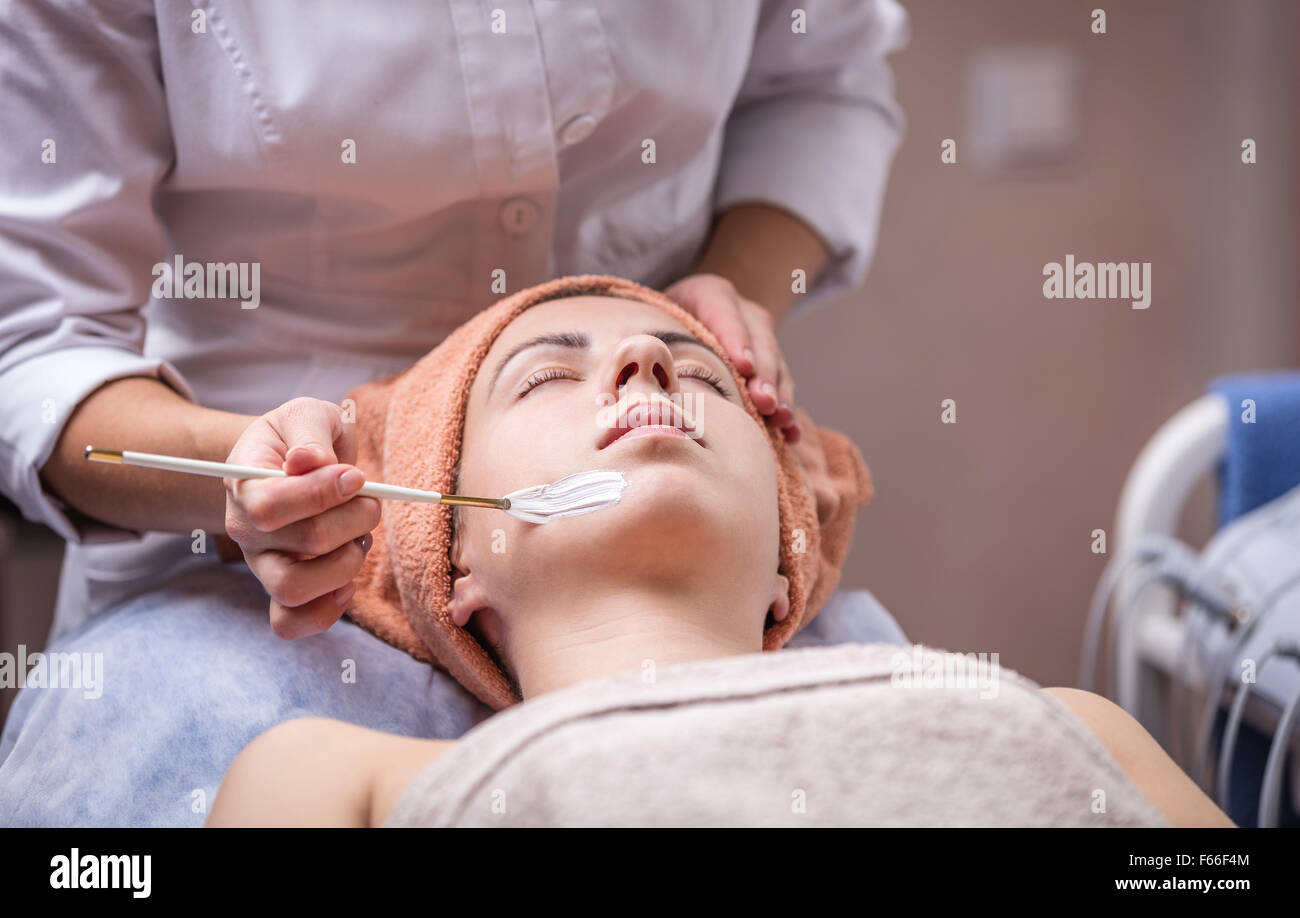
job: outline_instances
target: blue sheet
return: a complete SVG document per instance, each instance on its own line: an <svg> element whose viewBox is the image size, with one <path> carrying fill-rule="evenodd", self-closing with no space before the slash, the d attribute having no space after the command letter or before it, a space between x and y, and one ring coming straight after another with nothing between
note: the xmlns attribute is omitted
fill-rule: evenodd
<svg viewBox="0 0 1300 918"><path fill-rule="evenodd" d="M18 694L0 739L0 820L11 826L202 826L224 773L239 751L260 733L279 722L303 716L326 716L389 732L429 738L457 738L492 712L449 677L385 644L346 619L320 635L291 642L275 637L267 623L266 594L247 567L220 565L188 572L160 589L131 600L60 638L48 650L103 654L103 684L100 698L71 688L25 688ZM907 643L902 629L867 591L841 591L789 646L809 646L853 641Z"/></svg>
<svg viewBox="0 0 1300 918"><path fill-rule="evenodd" d="M1218 468L1219 484L1219 522L1221 526L1281 496L1300 484L1300 370L1227 375L1211 381L1210 390L1223 396L1228 403L1229 416L1227 451ZM1253 402L1253 422L1243 421L1243 402L1248 399Z"/></svg>

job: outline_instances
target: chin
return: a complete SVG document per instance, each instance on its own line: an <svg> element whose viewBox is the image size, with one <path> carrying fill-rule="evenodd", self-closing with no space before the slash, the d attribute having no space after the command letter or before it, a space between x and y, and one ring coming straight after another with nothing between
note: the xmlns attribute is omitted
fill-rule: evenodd
<svg viewBox="0 0 1300 918"><path fill-rule="evenodd" d="M629 465L624 471L628 483L619 506L610 509L627 518L628 522L639 527L654 526L659 537L694 528L712 529L714 524L729 528L729 512L740 499L734 481L719 482L714 475L705 474L701 467L668 461L644 461Z"/></svg>
<svg viewBox="0 0 1300 918"><path fill-rule="evenodd" d="M768 490L774 507L767 511L753 504L753 485L730 478L720 481L697 465L686 463L643 461L612 464L626 474L628 485L617 505L579 517L557 520L527 533L530 554L538 551L558 565L572 565L576 556L589 568L629 578L644 576L679 578L699 567L703 558L712 566L721 565L745 569L758 545L752 534L770 526L773 557L779 537L775 503L775 481Z"/></svg>

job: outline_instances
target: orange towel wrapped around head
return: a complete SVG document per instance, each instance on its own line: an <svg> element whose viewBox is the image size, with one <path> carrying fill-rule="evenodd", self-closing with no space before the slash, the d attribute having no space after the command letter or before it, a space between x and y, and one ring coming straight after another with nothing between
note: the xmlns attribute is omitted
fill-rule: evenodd
<svg viewBox="0 0 1300 918"><path fill-rule="evenodd" d="M602 275L580 275L561 278L521 290L473 317L409 369L359 386L348 394L344 411L354 410L360 466L368 480L450 493L461 449L467 399L475 376L498 335L522 312L542 302L569 296L594 295L636 300L662 308L718 353L735 378L746 409L765 430L776 457L780 524L780 570L789 580L789 615L764 631L763 650L778 650L817 613L835 589L851 537L856 510L870 499L873 484L859 451L844 435L828 429L805 427L802 435L822 451L826 476L839 498L834 514L819 523L817 508L796 454L781 432L758 413L716 337L696 319L663 294L628 280ZM357 589L346 613L361 626L414 657L439 666L482 701L498 711L522 700L517 687L472 633L454 623L448 607L452 592L452 509L446 505L385 500L382 524L373 532L374 543L356 580Z"/></svg>

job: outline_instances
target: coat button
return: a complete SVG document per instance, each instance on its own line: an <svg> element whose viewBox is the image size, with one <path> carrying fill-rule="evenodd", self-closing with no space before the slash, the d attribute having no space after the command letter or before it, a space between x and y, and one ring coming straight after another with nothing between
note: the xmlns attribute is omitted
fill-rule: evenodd
<svg viewBox="0 0 1300 918"><path fill-rule="evenodd" d="M538 207L531 199L520 197L507 199L501 206L499 217L502 228L510 235L522 235L528 233L536 222L538 214Z"/></svg>
<svg viewBox="0 0 1300 918"><path fill-rule="evenodd" d="M596 118L588 114L581 114L569 120L562 128L560 132L561 139L567 144L576 144L588 138L596 127L597 122Z"/></svg>

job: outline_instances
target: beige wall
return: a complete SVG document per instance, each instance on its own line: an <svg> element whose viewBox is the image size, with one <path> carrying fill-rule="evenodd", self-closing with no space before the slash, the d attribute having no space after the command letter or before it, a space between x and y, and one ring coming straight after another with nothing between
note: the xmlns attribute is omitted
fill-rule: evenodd
<svg viewBox="0 0 1300 918"><path fill-rule="evenodd" d="M844 584L871 588L915 640L954 650L999 652L1002 663L1046 684L1074 684L1086 604L1106 558L1090 553L1090 531L1112 528L1120 486L1138 450L1160 424L1222 372L1300 364L1295 257L1297 242L1297 10L1290 2L943 2L909 2L913 42L892 59L910 126L892 172L875 264L863 291L811 315L793 317L782 335L801 401L817 419L847 431L859 443L877 481L877 497L860 517ZM962 161L964 66L975 48L1009 44L1062 44L1076 52L1081 66L1081 138L1073 166L1030 177L983 178ZM1153 302L1145 312L1118 301L1043 299L1042 266L1069 253L1084 261L1151 261ZM1184 535L1202 540L1212 526L1212 491L1207 484L1189 509ZM1108 10L1108 35L1091 35L1088 12L1099 5ZM1239 143L1248 135L1259 143L1259 163L1242 166ZM958 139L959 164L940 164L940 141ZM940 424L940 401L957 400L958 424Z"/></svg>

